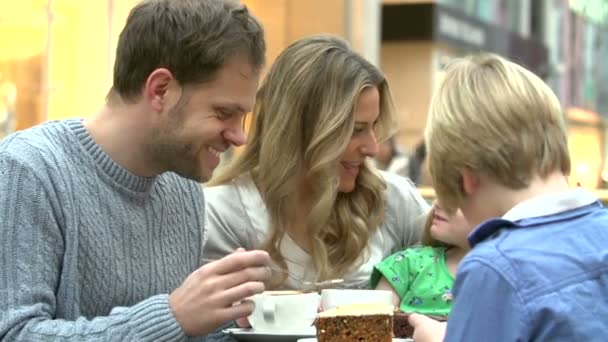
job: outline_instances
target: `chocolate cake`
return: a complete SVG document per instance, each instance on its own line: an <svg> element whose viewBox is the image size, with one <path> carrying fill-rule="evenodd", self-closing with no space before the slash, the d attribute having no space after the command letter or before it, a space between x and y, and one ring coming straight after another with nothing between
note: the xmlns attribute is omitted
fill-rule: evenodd
<svg viewBox="0 0 608 342"><path fill-rule="evenodd" d="M407 313L399 311L395 311L394 316L393 333L395 337L400 338L412 338L413 332L414 331L413 327L409 324L408 319L410 313ZM427 315L429 317L441 322L447 321L447 317L443 316Z"/></svg>
<svg viewBox="0 0 608 342"><path fill-rule="evenodd" d="M393 337L393 307L385 304L358 304L354 305L342 306L319 313L315 322L318 342L391 342Z"/></svg>

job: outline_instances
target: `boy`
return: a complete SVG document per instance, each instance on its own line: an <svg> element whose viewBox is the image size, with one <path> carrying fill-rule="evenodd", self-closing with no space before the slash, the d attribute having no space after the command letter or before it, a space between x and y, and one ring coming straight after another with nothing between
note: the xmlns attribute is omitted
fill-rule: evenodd
<svg viewBox="0 0 608 342"><path fill-rule="evenodd" d="M494 55L479 55L458 61L448 68L445 79L432 100L425 136L429 154L429 166L438 198L447 210L453 212L459 207L474 229L468 236L472 249L459 266L454 289L455 302L448 324L436 323L419 315L413 315L409 322L417 329L413 338L417 341L512 341L544 340L549 341L589 341L603 339L608 331L608 229L608 213L597 198L582 189L570 189L567 179L570 169L566 129L561 107L555 95L539 78L520 66Z"/></svg>

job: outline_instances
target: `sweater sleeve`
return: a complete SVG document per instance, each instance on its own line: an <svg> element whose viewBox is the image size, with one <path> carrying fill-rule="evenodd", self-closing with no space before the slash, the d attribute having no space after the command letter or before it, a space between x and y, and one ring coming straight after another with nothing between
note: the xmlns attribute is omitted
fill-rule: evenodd
<svg viewBox="0 0 608 342"><path fill-rule="evenodd" d="M0 339L4 341L123 341L131 340L144 341L183 341L185 336L169 307L167 294L156 295L128 308L116 308L106 316L89 318L81 317L74 320L61 319L60 308L71 304L60 302L56 292L62 280L62 266L65 248L61 223L64 219L61 212L53 209L52 203L60 204L55 196L51 196L52 184L45 185L32 169L6 153L0 153Z"/></svg>

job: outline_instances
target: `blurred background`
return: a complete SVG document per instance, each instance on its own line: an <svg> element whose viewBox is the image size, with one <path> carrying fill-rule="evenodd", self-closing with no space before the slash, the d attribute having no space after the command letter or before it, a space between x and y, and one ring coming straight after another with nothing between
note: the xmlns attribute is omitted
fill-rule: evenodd
<svg viewBox="0 0 608 342"><path fill-rule="evenodd" d="M269 65L292 40L315 33L331 33L345 37L362 54L385 72L391 85L399 116L399 132L392 143L393 156L402 156L406 165L415 158L420 165L424 157L417 158L416 147L421 140L431 93L442 77L444 67L453 58L477 51L495 52L523 64L542 78L553 88L563 104L569 127L569 142L573 163L571 183L590 189L608 188L608 38L608 0L278 0L242 0L263 23L267 33ZM129 11L139 0L0 0L0 136L50 120L89 116L100 108L110 87L116 42ZM422 187L428 186L428 176L421 166L415 180Z"/></svg>

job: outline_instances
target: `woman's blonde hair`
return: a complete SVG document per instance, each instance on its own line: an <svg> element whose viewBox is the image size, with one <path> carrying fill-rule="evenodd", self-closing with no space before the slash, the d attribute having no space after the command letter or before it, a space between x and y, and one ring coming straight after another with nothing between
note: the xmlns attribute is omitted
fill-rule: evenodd
<svg viewBox="0 0 608 342"><path fill-rule="evenodd" d="M262 246L281 267L287 267L279 247L288 226L295 224L290 214L302 193L311 199L312 209L307 213L306 228L311 238L310 254L319 280L339 277L358 265L362 254L366 249L369 237L381 222L384 206L383 200L384 182L368 165L362 165L353 192L339 193L338 162L354 132L354 108L360 93L367 88L376 86L380 95L380 114L374 129L378 139L387 139L393 126L393 107L388 85L382 73L375 67L353 51L344 40L333 36L319 35L301 39L290 45L275 61L257 94L248 143L240 155L211 181L210 185L225 184L246 173L250 173L266 205L270 219L270 234Z"/></svg>
<svg viewBox="0 0 608 342"><path fill-rule="evenodd" d="M526 188L534 177L544 178L558 170L567 176L570 171L570 163L565 122L559 101L552 91L541 79L522 67L493 54L481 54L458 60L448 67L443 81L432 98L425 134L425 138L428 149L428 165L437 195L444 209L451 214L460 206L464 197L464 192L461 173L466 170L486 177L504 186L514 189Z"/></svg>

